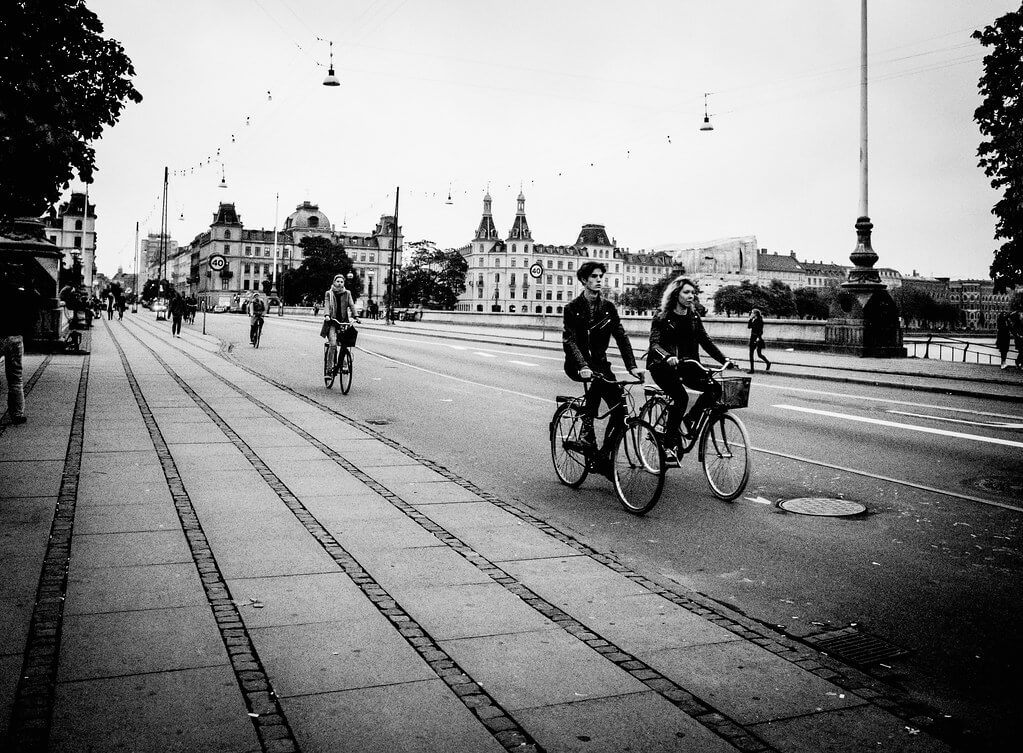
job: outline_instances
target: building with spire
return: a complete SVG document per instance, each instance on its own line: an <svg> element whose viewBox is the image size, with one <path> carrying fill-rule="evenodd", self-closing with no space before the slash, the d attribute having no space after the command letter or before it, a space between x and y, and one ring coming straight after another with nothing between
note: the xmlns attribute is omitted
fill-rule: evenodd
<svg viewBox="0 0 1023 753"><path fill-rule="evenodd" d="M44 220L46 237L62 251L64 256L62 263L64 269L71 270L76 260L80 262L83 284L91 290L94 288L96 268L96 204L87 201L87 194L83 192L72 192L69 200L60 204L59 209L51 209L49 215Z"/></svg>

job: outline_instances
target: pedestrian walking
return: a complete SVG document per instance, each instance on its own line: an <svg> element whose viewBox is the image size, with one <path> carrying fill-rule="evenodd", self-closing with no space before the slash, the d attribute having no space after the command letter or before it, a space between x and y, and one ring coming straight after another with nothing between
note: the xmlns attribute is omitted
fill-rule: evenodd
<svg viewBox="0 0 1023 753"><path fill-rule="evenodd" d="M0 353L4 358L4 368L7 391L7 402L9 417L12 424L22 424L26 422L23 376L23 360L25 335L33 333L38 315L37 296L23 268L0 264Z"/></svg>
<svg viewBox="0 0 1023 753"><path fill-rule="evenodd" d="M1017 369L1023 370L1023 313L1018 308L1010 313L1009 318L1009 329L1013 339L1016 351L1016 355L1015 364Z"/></svg>
<svg viewBox="0 0 1023 753"><path fill-rule="evenodd" d="M126 306L126 301L125 296L121 295L116 298L116 307L118 315L118 321L122 321L124 313Z"/></svg>
<svg viewBox="0 0 1023 753"><path fill-rule="evenodd" d="M1009 312L1003 311L998 314L996 321L996 347L999 352L1000 358L1000 369L1005 370L1008 366L1007 361L1011 338L1011 321Z"/></svg>
<svg viewBox="0 0 1023 753"><path fill-rule="evenodd" d="M749 347L749 355L750 373L754 373L754 353L766 364L765 371L770 371L771 365L771 361L764 356L763 351L765 344L763 337L764 322L760 309L753 308L747 325L750 330Z"/></svg>
<svg viewBox="0 0 1023 753"><path fill-rule="evenodd" d="M113 293L108 293L106 303L106 308L108 319L108 321L113 319L113 317L115 306L115 299Z"/></svg>
<svg viewBox="0 0 1023 753"><path fill-rule="evenodd" d="M172 324L172 336L176 337L180 337L182 321L187 308L183 297L177 292L173 293L169 306L169 312L171 316Z"/></svg>

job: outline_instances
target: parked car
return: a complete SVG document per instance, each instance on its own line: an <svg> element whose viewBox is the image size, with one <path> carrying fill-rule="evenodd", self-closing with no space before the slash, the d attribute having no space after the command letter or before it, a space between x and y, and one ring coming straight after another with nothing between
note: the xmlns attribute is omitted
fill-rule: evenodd
<svg viewBox="0 0 1023 753"><path fill-rule="evenodd" d="M167 320L167 313L168 307L166 301L162 299L158 299L152 303L151 308L155 313L157 321L163 320Z"/></svg>

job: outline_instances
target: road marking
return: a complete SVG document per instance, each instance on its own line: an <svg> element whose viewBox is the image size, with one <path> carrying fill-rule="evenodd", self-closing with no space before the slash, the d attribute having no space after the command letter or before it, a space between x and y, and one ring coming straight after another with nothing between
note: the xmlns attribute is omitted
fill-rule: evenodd
<svg viewBox="0 0 1023 753"><path fill-rule="evenodd" d="M886 412L888 413L955 423L976 426L991 428L1010 429L1023 429L1023 424L997 423L967 420L941 416L889 409Z"/></svg>
<svg viewBox="0 0 1023 753"><path fill-rule="evenodd" d="M762 387L782 391L806 393L834 397L850 398L860 400L867 400L874 402L940 410L983 416L1019 420L1021 416L971 410L940 405L926 404L902 400L890 399L815 389L789 387L782 385L776 385L759 382L755 383L758 389Z"/></svg>
<svg viewBox="0 0 1023 753"><path fill-rule="evenodd" d="M943 495L1018 512L1023 512L1023 507L1008 504L956 492L898 479L798 456L757 447L751 447L756 452L836 470L878 480L918 489L924 491Z"/></svg>
<svg viewBox="0 0 1023 753"><path fill-rule="evenodd" d="M488 358L496 358L496 355L491 353L479 351L474 351L475 355Z"/></svg>
<svg viewBox="0 0 1023 753"><path fill-rule="evenodd" d="M539 364L528 362L517 360L510 360L509 363L525 366L534 367L538 367Z"/></svg>
<svg viewBox="0 0 1023 753"><path fill-rule="evenodd" d="M827 411L783 404L776 404L771 407L780 408L846 420L914 431L950 437L1019 448L1023 448L1023 442L1015 441L926 427L918 426L879 419L863 417L831 411Z"/></svg>

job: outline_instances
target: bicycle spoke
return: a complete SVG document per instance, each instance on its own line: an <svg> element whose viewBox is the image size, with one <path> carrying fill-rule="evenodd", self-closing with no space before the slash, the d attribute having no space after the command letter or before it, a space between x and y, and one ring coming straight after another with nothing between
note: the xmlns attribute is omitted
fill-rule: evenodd
<svg viewBox="0 0 1023 753"><path fill-rule="evenodd" d="M724 413L711 419L701 439L701 453L704 471L712 492L718 497L727 501L733 500L740 495L748 483L751 466L751 452L747 433L740 420L728 413Z"/></svg>
<svg viewBox="0 0 1023 753"><path fill-rule="evenodd" d="M656 504L663 488L665 473L665 453L653 428L645 422L637 421L626 429L617 441L613 456L613 480L616 492L626 510L635 514L645 514Z"/></svg>

